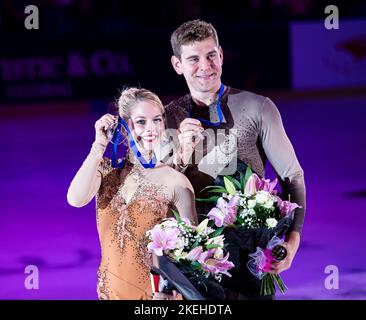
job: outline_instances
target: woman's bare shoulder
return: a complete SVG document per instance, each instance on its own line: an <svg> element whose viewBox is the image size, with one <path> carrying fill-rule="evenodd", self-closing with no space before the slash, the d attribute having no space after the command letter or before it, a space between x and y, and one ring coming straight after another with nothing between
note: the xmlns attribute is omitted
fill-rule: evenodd
<svg viewBox="0 0 366 320"><path fill-rule="evenodd" d="M168 184L168 185L173 186L179 186L192 188L192 186L188 178L182 173L167 165L163 165L162 168L164 177Z"/></svg>

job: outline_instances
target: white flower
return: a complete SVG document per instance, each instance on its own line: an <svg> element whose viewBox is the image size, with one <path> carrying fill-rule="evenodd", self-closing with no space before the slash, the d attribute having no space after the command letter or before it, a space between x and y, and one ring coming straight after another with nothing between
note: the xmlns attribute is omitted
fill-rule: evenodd
<svg viewBox="0 0 366 320"><path fill-rule="evenodd" d="M269 228L273 228L276 227L277 223L277 220L273 218L268 218L267 220L266 218L266 223Z"/></svg>
<svg viewBox="0 0 366 320"><path fill-rule="evenodd" d="M208 227L204 230L203 234L206 234L207 235L215 231L216 230L210 227Z"/></svg>
<svg viewBox="0 0 366 320"><path fill-rule="evenodd" d="M240 213L240 217L245 218L248 214L248 210L246 209L242 209L244 210Z"/></svg>
<svg viewBox="0 0 366 320"><path fill-rule="evenodd" d="M174 256L178 257L182 254L183 250L184 249L177 249L173 251Z"/></svg>
<svg viewBox="0 0 366 320"><path fill-rule="evenodd" d="M230 200L232 196L232 195L225 193L224 194L223 192L222 197L219 198L224 200L224 198Z"/></svg>
<svg viewBox="0 0 366 320"><path fill-rule="evenodd" d="M169 228L173 228L178 226L176 222L177 221L174 221L169 219L164 221L160 224L160 225L162 229Z"/></svg>
<svg viewBox="0 0 366 320"><path fill-rule="evenodd" d="M177 250L182 250L184 248L185 244L184 242L185 242L182 238L178 238L176 241L175 246Z"/></svg>
<svg viewBox="0 0 366 320"><path fill-rule="evenodd" d="M255 207L256 203L256 201L254 200L248 200L247 205L249 210L250 209L251 209Z"/></svg>
<svg viewBox="0 0 366 320"><path fill-rule="evenodd" d="M274 203L275 202L271 199L270 199L266 201L263 206L264 206L264 207L269 209L273 207Z"/></svg>
<svg viewBox="0 0 366 320"><path fill-rule="evenodd" d="M207 227L208 221L209 221L207 218L205 219L197 226L196 231L199 234L203 233L203 232Z"/></svg>
<svg viewBox="0 0 366 320"><path fill-rule="evenodd" d="M216 259L222 259L224 255L223 252L224 251L220 248L218 248L215 250L214 257Z"/></svg>
<svg viewBox="0 0 366 320"><path fill-rule="evenodd" d="M225 198L230 201L234 196L234 195L225 193L223 193L222 196L222 198ZM238 195L240 194L236 193L235 195Z"/></svg>
<svg viewBox="0 0 366 320"><path fill-rule="evenodd" d="M224 235L222 235L212 238L208 239L206 243L207 245L209 244L213 244L218 245L222 247L224 246Z"/></svg>
<svg viewBox="0 0 366 320"><path fill-rule="evenodd" d="M240 206L244 207L246 204L246 199L240 198L239 202Z"/></svg>
<svg viewBox="0 0 366 320"><path fill-rule="evenodd" d="M187 252L185 252L184 253L183 248L178 250L174 250L171 254L168 254L174 259L178 261L181 259L185 259L186 255L187 257Z"/></svg>
<svg viewBox="0 0 366 320"><path fill-rule="evenodd" d="M255 211L256 210L250 209L248 211L249 216L250 215L255 215L256 214Z"/></svg>
<svg viewBox="0 0 366 320"><path fill-rule="evenodd" d="M256 196L256 200L259 204L263 204L269 200L270 196L270 194L268 192L264 191L260 191L258 192L257 192Z"/></svg>

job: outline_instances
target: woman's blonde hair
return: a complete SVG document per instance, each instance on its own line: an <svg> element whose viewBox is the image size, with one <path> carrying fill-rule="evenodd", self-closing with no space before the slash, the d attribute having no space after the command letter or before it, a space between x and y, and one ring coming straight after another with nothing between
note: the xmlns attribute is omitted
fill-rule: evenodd
<svg viewBox="0 0 366 320"><path fill-rule="evenodd" d="M138 102L142 101L146 101L151 102L155 104L160 108L164 116L165 110L161 101L157 95L150 91L146 89L141 88L137 88L131 87L133 88L124 89L122 92L120 97L118 101L118 112L121 117L126 120L130 117L131 112L131 108Z"/></svg>

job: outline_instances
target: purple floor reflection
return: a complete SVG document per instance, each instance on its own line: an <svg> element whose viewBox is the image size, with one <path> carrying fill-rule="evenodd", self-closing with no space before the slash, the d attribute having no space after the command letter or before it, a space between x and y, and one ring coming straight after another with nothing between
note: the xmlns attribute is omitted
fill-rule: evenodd
<svg viewBox="0 0 366 320"><path fill-rule="evenodd" d="M0 122L2 156L0 162L2 168L0 190L2 202L0 232L0 299L96 299L96 274L99 262L100 252L95 220L95 202L77 210L66 203L66 192L70 182L89 150L94 137L94 123L99 115L91 111L83 114L74 112L41 116L1 117ZM286 129L305 172L308 206L301 246L291 269L282 274L289 289L287 293L278 299L366 299L366 254L362 247L366 240L366 172L364 161L366 154L365 141L366 97L360 98L315 99L300 101L275 101L280 109ZM24 285L25 275L24 270L27 265L37 265L40 272L39 290L27 290ZM325 267L332 264L339 268L339 290L329 290L324 287Z"/></svg>

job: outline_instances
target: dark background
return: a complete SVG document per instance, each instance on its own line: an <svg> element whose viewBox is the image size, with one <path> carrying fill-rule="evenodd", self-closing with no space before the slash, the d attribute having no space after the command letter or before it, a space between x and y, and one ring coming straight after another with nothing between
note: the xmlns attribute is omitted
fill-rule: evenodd
<svg viewBox="0 0 366 320"><path fill-rule="evenodd" d="M181 94L186 91L184 80L177 77L170 65L171 48L170 39L171 32L184 21L197 18L209 21L217 28L221 46L224 48L224 66L223 81L234 87L262 92L270 90L291 90L291 82L289 38L289 24L294 21L321 20L325 18L324 9L327 4L337 5L342 19L357 18L365 15L365 1L258 0L236 1L231 0L221 1L214 0L184 1L151 1L147 2L110 0L106 1L87 0L37 1L22 1L2 0L0 7L0 73L4 68L4 61L15 59L18 74L13 69L13 76L3 80L0 89L0 103L27 102L57 100L94 99L112 99L124 85L146 87L163 96ZM24 26L24 7L30 3L38 6L40 19L39 30L26 30ZM56 64L53 74L45 74L41 72L54 57L63 62ZM94 70L91 65L94 60Z"/></svg>

